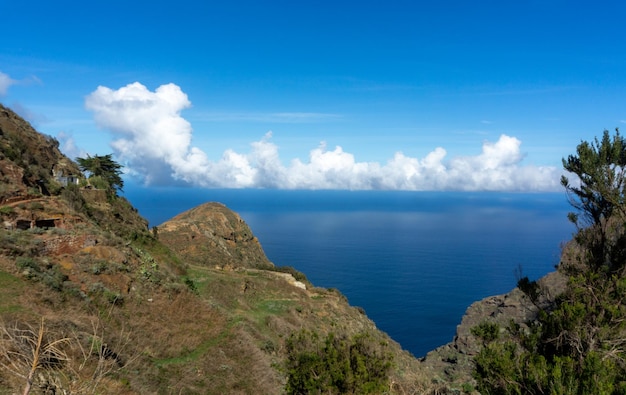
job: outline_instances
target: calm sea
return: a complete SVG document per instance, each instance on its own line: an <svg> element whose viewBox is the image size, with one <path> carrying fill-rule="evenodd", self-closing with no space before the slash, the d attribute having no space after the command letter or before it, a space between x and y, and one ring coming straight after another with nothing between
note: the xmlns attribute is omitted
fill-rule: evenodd
<svg viewBox="0 0 626 395"><path fill-rule="evenodd" d="M125 195L154 226L179 213L206 201L219 201L240 214L260 240L269 259L277 265L290 265L303 272L317 286L338 288L354 306L361 306L379 327L416 356L422 356L429 351L452 340L463 313L471 303L487 296L508 292L515 286L518 267L533 280L551 271L558 262L561 244L570 239L575 228L565 218L569 209L564 193L542 194L476 193L304 191L245 190L147 189L127 186Z"/></svg>

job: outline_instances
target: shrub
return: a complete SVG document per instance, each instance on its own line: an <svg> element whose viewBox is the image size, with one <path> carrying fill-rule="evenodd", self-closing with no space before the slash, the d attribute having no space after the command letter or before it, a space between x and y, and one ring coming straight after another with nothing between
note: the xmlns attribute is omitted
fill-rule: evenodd
<svg viewBox="0 0 626 395"><path fill-rule="evenodd" d="M86 203L80 191L79 187L73 184L70 184L65 187L61 193L61 197L67 202L69 207L73 210L77 212L85 212L87 208Z"/></svg>
<svg viewBox="0 0 626 395"><path fill-rule="evenodd" d="M110 186L109 184L105 179L100 176L93 176L88 179L88 183L96 189L107 190L111 187Z"/></svg>
<svg viewBox="0 0 626 395"><path fill-rule="evenodd" d="M30 279L34 281L39 281L55 291L63 291L64 282L69 278L59 270L57 266L44 261L43 263L30 257L22 256L16 259L16 266Z"/></svg>
<svg viewBox="0 0 626 395"><path fill-rule="evenodd" d="M475 336L481 339L486 343L489 343L497 339L499 335L500 328L497 323L484 322L475 327L471 328L471 333Z"/></svg>
<svg viewBox="0 0 626 395"><path fill-rule="evenodd" d="M44 210L44 207L42 203L40 202L31 202L30 205L29 209L33 211L40 211Z"/></svg>
<svg viewBox="0 0 626 395"><path fill-rule="evenodd" d="M36 272L40 272L41 271L40 266L40 264L32 258L30 257L18 257L16 260L16 265L19 269L24 270L32 270Z"/></svg>
<svg viewBox="0 0 626 395"><path fill-rule="evenodd" d="M287 394L320 393L336 394L347 393L380 393L388 388L388 373L392 366L392 355L386 350L388 344L374 340L368 333L358 334L350 338L343 336L337 336L331 333L322 341L317 333L304 330L293 334L289 338L286 345L287 355L287 372L288 378L286 389Z"/></svg>
<svg viewBox="0 0 626 395"><path fill-rule="evenodd" d="M0 215L6 216L10 216L15 214L15 211L13 207L9 206L3 206L1 207L0 208Z"/></svg>
<svg viewBox="0 0 626 395"><path fill-rule="evenodd" d="M184 284L186 285L189 290L190 291L195 294L198 294L199 292L198 288L195 282L190 277L186 276L184 276L183 279Z"/></svg>

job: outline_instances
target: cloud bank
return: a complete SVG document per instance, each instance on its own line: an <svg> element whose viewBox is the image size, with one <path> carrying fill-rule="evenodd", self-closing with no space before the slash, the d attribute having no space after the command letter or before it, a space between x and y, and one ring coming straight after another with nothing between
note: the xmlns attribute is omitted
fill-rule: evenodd
<svg viewBox="0 0 626 395"><path fill-rule="evenodd" d="M280 158L278 148L269 132L258 141L252 142L249 153L240 153L228 148L219 159L212 160L199 148L192 145L192 128L190 123L181 116L181 112L192 105L187 96L176 84L161 85L154 92L137 82L115 90L101 86L87 96L85 103L87 109L93 112L96 124L114 135L112 146L121 162L125 164L127 171L142 177L146 184L159 184L186 183L197 187L220 188L336 189L367 190L448 190L471 191L546 191L559 190L559 171L554 167L541 167L522 164L524 157L520 149L521 140L504 134L495 142L485 142L479 155L446 159L446 149L438 147L423 158L414 158L398 152L385 163L358 161L353 154L338 146L331 149L323 142L311 151L307 160L294 159L286 166Z"/></svg>

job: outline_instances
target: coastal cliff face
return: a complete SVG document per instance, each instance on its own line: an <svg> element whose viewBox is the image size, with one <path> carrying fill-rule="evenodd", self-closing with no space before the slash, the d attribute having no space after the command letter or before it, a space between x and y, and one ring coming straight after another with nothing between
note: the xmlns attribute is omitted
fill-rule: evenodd
<svg viewBox="0 0 626 395"><path fill-rule="evenodd" d="M508 327L511 321L522 326L536 318L540 306L544 307L553 302L554 298L564 290L567 283L567 277L559 272L552 272L537 281L542 291L542 298L533 303L518 287L505 294L487 297L470 305L463 316L457 328L455 337L451 342L428 353L422 360L423 367L436 379L449 383L454 387L460 386L464 383L474 383L472 372L474 367L473 360L483 346L482 340L472 334L472 328L485 322L498 324L502 331Z"/></svg>

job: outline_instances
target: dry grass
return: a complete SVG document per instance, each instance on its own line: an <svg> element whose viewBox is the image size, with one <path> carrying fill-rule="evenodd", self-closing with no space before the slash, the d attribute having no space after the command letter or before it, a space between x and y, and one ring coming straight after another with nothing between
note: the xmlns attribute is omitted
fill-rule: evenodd
<svg viewBox="0 0 626 395"><path fill-rule="evenodd" d="M38 326L32 322L22 320L10 323L0 322L0 365L3 369L2 381L14 391L18 389L25 395L33 390L56 393L79 394L93 394L119 387L119 382L109 379L134 362L134 357L128 354L130 339L127 333L121 333L116 336L111 336L106 333L102 321L91 321L91 328L81 328L75 321L49 320L41 318Z"/></svg>
<svg viewBox="0 0 626 395"><path fill-rule="evenodd" d="M195 286L197 294L192 292L169 271L160 284L140 277L141 257L129 246L118 246L115 254L103 247L88 249L72 256L47 257L50 265L57 265L68 275L70 286L64 285L61 291L53 291L41 283L28 282L16 269L14 262L0 258L0 283L8 286L0 289L1 294L11 296L0 300L0 318L36 324L41 316L46 316L47 328L59 338L74 338L66 352L71 359L61 371L74 380L55 378L57 387L72 387L75 393L94 393L99 388L106 388L107 392L130 393L280 393L284 387L285 376L280 369L284 356L285 339L294 331L306 328L320 333L353 334L374 329L375 325L359 310L349 306L344 296L336 291L316 288L305 291L295 287L274 273L261 270L220 270L199 266L188 266L187 277ZM378 331L379 340L391 342L397 366L391 376L390 393L427 394L435 388L420 370L419 363L412 357L403 354L397 344ZM123 304L116 304L96 293L89 293L94 284L100 284L109 291L123 296ZM106 343L108 348L123 361L121 366L113 359L102 358L94 353L93 344ZM168 254L143 245L144 251L151 251L159 270L167 267ZM0 385L17 389L20 383L15 376L0 375ZM19 307L13 311L7 311L9 306ZM97 385L89 388L88 381Z"/></svg>

